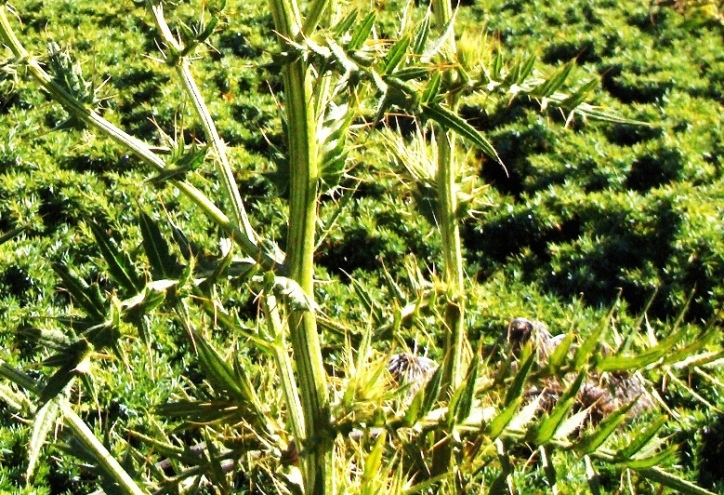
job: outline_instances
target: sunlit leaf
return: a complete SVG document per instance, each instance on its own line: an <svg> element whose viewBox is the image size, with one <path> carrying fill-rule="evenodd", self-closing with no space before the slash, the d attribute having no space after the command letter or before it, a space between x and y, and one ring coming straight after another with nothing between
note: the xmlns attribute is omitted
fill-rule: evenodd
<svg viewBox="0 0 724 495"><path fill-rule="evenodd" d="M372 30L374 23L376 17L374 11L370 11L364 18L357 27L352 36L350 41L346 47L349 51L355 51L360 49L368 38Z"/></svg>
<svg viewBox="0 0 724 495"><path fill-rule="evenodd" d="M50 400L43 405L35 414L33 421L31 437L28 446L28 465L26 471L26 478L29 483L32 481L40 454L47 437L53 430L60 415L60 409L57 402Z"/></svg>
<svg viewBox="0 0 724 495"><path fill-rule="evenodd" d="M490 157L501 163L501 160L491 144L485 136L474 128L465 120L457 114L438 104L434 103L428 103L421 106L423 115L441 125L444 129L453 131L473 144Z"/></svg>

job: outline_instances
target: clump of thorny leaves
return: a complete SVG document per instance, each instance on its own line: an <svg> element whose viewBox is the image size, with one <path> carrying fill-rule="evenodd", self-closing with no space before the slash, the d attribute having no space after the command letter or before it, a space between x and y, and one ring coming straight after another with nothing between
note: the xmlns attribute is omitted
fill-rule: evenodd
<svg viewBox="0 0 724 495"><path fill-rule="evenodd" d="M81 277L71 265L55 264L55 273L74 304L73 313L57 320L59 329L26 329L50 355L43 361L44 376L38 379L2 363L0 373L14 385L1 384L0 397L18 415L32 420L27 478L30 483L44 444L61 422L71 433L62 448L95 467L107 493L236 493L242 487L254 486L265 492L300 493L300 465L317 444L334 444L336 485L351 493L449 493L469 490L510 494L531 485L562 492L588 486L594 494L612 488L602 485L600 472L615 473L616 484L650 492L649 482L685 493L709 493L673 475L677 448L659 435L668 414L647 374L704 370L721 356L708 348L719 330L712 324L699 336L679 323L641 342L637 327L612 329L613 313L586 335L572 328L554 335L540 323L515 319L494 346L471 349L464 381L448 395L442 392L442 367L407 350L397 332L414 321L443 330L436 285L414 270L408 270L410 291L387 279L393 301L376 301L358 280L350 284L370 323L363 326L326 317L324 304L316 303L284 274L284 259L272 242L257 239L247 225L228 226L228 220L210 206L205 210L229 237L220 238L218 255L201 254L169 217L140 211L136 226L141 235L139 249L121 249L123 232L98 222L87 221L111 287ZM576 64L570 63L545 77L537 74L535 57L507 65L500 51L448 53L445 39L454 36L453 23L436 36L427 13L415 22L405 17L395 39L377 38L375 13L353 11L333 26L302 39L289 39L273 63L283 65L300 58L315 69L318 85L332 76L329 111L319 122L320 190L330 189L348 169L349 127L360 117L372 126L393 111L412 116L422 130L428 121L459 135L497 161L497 154L483 134L446 104L448 95L536 99L542 108L557 107L569 118L576 115L622 121L584 102L596 80L564 90ZM155 344L165 337L158 330L166 325L182 331L179 345L196 370L172 384L167 402L149 405L155 419L141 430L105 431L102 443L70 404L80 398L80 390L95 390L104 365L135 376L155 376L153 365L132 367L131 362L154 363ZM64 53L53 46L44 67L22 53L3 12L3 39L17 51L16 65L27 63L36 79L77 119L123 144L159 169L152 182L168 181L205 206L184 172L205 162L209 145L220 162L223 150L214 143L190 147L188 156L174 139L171 163L140 142L117 131L94 112L95 92ZM329 365L330 419L325 429L300 444L292 432L299 429L293 382L294 366L286 335L286 317L299 312L316 315L328 346ZM184 44L164 46L168 64L175 65L209 37L218 21L210 21L182 30ZM228 288L256 295L265 316L251 325L242 320ZM442 440L456 461L440 475L433 465ZM135 335L144 343L148 357L129 354ZM222 344L213 336L218 333L231 336ZM119 464L108 449L125 457Z"/></svg>

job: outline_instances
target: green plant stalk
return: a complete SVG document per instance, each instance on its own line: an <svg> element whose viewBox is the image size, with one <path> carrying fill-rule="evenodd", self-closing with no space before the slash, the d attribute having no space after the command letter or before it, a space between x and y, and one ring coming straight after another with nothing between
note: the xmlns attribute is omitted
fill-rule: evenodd
<svg viewBox="0 0 724 495"><path fill-rule="evenodd" d="M213 148L217 157L216 163L217 171L228 199L231 203L232 219L241 229L247 238L255 243L258 239L246 213L243 202L236 184L232 169L226 151L226 147L219 135L217 129L193 76L190 69L189 57L185 56L179 58L174 66L182 81L184 88L192 101L205 133L207 141ZM174 37L164 17L162 3L152 6L153 15L162 38L169 48L178 54L183 52L183 47Z"/></svg>
<svg viewBox="0 0 724 495"><path fill-rule="evenodd" d="M292 361L284 343L283 325L280 317L277 299L273 294L267 293L262 299L262 304L270 334L274 337L275 341L271 346L271 351L277 367L288 412L293 434L295 439L306 439L303 410L299 398Z"/></svg>
<svg viewBox="0 0 724 495"><path fill-rule="evenodd" d="M315 233L319 172L312 76L305 63L300 57L286 64L283 70L284 93L288 132L290 175L289 230L287 245L287 260L288 276L297 283L313 302L313 288ZM330 415L326 373L324 369L315 315L313 311L291 309L289 316L290 336L296 362L307 439L304 443L304 482L306 494L329 494L333 492L333 441L329 438ZM287 50L287 40L297 40L302 34L302 26L297 3L293 0L270 0L270 8L282 50ZM316 9L321 13L324 9Z"/></svg>
<svg viewBox="0 0 724 495"><path fill-rule="evenodd" d="M166 170L167 166L163 159L156 155L146 143L128 134L86 107L56 83L35 59L31 57L17 38L6 15L6 8L3 4L0 8L0 36L18 60L25 64L33 78L70 114L111 139L128 150L143 162L160 171ZM283 270L285 261L264 250L212 202L209 198L187 181L180 180L173 183L184 194L241 247L245 253L259 262L264 268Z"/></svg>
<svg viewBox="0 0 724 495"><path fill-rule="evenodd" d="M439 224L445 268L444 272L447 285L448 298L445 317L448 334L446 344L445 365L443 377L443 393L450 393L460 386L464 375L462 358L465 337L464 330L464 289L463 260L457 212L457 169L455 139L453 133L440 128L437 134L438 162L436 178L439 208ZM453 18L452 7L449 0L433 0L433 9L439 31L444 31ZM456 50L454 37L450 36L447 40L445 51L450 56L454 55ZM446 102L450 109L455 111L457 104L457 95L449 94ZM447 70L444 75L448 88L452 80L452 74Z"/></svg>
<svg viewBox="0 0 724 495"><path fill-rule="evenodd" d="M436 136L438 152L438 162L436 178L439 208L438 217L445 268L444 272L447 286L447 304L445 312L445 319L448 332L446 342L442 393L450 394L461 385L463 377L463 354L465 338L464 319L464 281L462 252L457 210L457 168L455 139L452 132L440 129ZM454 17L450 0L433 0L433 9L439 32L444 32ZM454 36L449 36L444 51L448 56L454 56L456 49ZM457 94L449 94L446 102L449 108L455 112L457 105ZM445 71L445 84L449 87L453 77L452 73Z"/></svg>
<svg viewBox="0 0 724 495"><path fill-rule="evenodd" d="M464 321L464 280L462 251L457 211L457 168L455 138L452 132L439 128L436 136L438 155L436 179L438 199L438 218L445 269L446 291L445 323L447 328L441 392L442 396L450 397L461 385L464 373L463 353L466 339ZM446 440L435 452L433 459L433 475L439 475L449 470L452 464L452 444ZM442 34L453 20L451 0L433 0L433 9L438 29ZM456 49L454 35L447 38L444 54L454 56ZM451 110L456 111L458 98L456 94L449 94L446 102ZM451 86L453 75L447 70L444 75L444 82L447 87Z"/></svg>
<svg viewBox="0 0 724 495"><path fill-rule="evenodd" d="M73 432L86 449L93 453L95 459L106 472L111 475L125 493L133 495L144 495L146 494L133 480L118 462L95 436L94 434L82 419L73 411L69 403L65 400L60 400L59 403L65 421L64 422Z"/></svg>

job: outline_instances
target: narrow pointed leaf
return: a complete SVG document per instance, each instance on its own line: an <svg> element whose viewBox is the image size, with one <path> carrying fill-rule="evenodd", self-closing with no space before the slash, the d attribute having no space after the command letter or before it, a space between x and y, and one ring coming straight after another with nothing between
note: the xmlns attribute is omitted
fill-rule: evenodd
<svg viewBox="0 0 724 495"><path fill-rule="evenodd" d="M521 409L510 422L507 426L511 431L524 431L525 427L529 425L540 413L541 403L544 397L544 392L535 397L535 399L531 401L521 408Z"/></svg>
<svg viewBox="0 0 724 495"><path fill-rule="evenodd" d="M687 331L685 327L682 327L651 348L632 356L622 356L616 355L606 356L597 361L597 368L603 371L628 370L637 370L649 365L659 360L673 348L673 346L684 339Z"/></svg>
<svg viewBox="0 0 724 495"><path fill-rule="evenodd" d="M103 257L106 262L110 276L116 282L129 294L134 294L143 289L143 281L141 277L137 272L134 265L127 253L121 251L115 243L111 240L111 236L98 225L91 222L90 227Z"/></svg>
<svg viewBox="0 0 724 495"><path fill-rule="evenodd" d="M532 367L535 360L535 353L531 352L527 359L521 364L520 368L513 381L510 385L506 394L505 403L507 405L511 403L516 399L522 397L523 393L523 389L528 375Z"/></svg>
<svg viewBox="0 0 724 495"><path fill-rule="evenodd" d="M378 475L381 466L384 449L386 442L386 430L382 430L376 439L374 447L366 459L363 474L363 484L368 482Z"/></svg>
<svg viewBox="0 0 724 495"><path fill-rule="evenodd" d="M535 66L535 63L537 59L536 55L531 55L520 68L518 75L514 82L517 84L522 84L529 76L532 72Z"/></svg>
<svg viewBox="0 0 724 495"><path fill-rule="evenodd" d="M156 222L145 212L141 211L139 215L139 220L143 241L143 246L151 267L151 272L154 280L173 278L179 273L179 266L175 257L171 255L168 244L163 236Z"/></svg>
<svg viewBox="0 0 724 495"><path fill-rule="evenodd" d="M456 409L456 413L457 423L461 423L470 416L474 400L475 390L478 374L478 367L480 360L480 354L476 353L468 368L465 383L462 385L463 389L458 403Z"/></svg>
<svg viewBox="0 0 724 495"><path fill-rule="evenodd" d="M82 361L88 357L87 355L81 355L77 357L75 361L70 362L56 371L51 377L43 388L40 393L40 403L44 404L60 395L66 387L68 387L73 379L77 376L77 367Z"/></svg>
<svg viewBox="0 0 724 495"><path fill-rule="evenodd" d="M562 69L558 71L542 84L536 87L533 91L533 95L539 97L548 97L557 91L566 81L575 65L575 61L571 61L564 65Z"/></svg>
<svg viewBox="0 0 724 495"><path fill-rule="evenodd" d="M441 386L443 372L442 371L443 367L439 365L421 392L424 395L420 412L421 417L427 415L432 409L436 401L437 401Z"/></svg>
<svg viewBox="0 0 724 495"><path fill-rule="evenodd" d="M421 103L424 105L431 103L435 103L438 98L438 96L441 84L442 78L441 72L438 71L433 74L432 77L426 86L421 99Z"/></svg>
<svg viewBox="0 0 724 495"><path fill-rule="evenodd" d="M502 77L503 59L502 52L498 49L493 63L492 72L491 76L494 81L501 81Z"/></svg>
<svg viewBox="0 0 724 495"><path fill-rule="evenodd" d="M583 427L588 419L590 414L590 407L579 411L564 420L557 428L554 435L554 439L565 439Z"/></svg>
<svg viewBox="0 0 724 495"><path fill-rule="evenodd" d="M32 482L35 470L42 448L49 433L54 430L55 425L60 415L60 409L57 402L52 400L47 402L36 412L33 422L31 437L28 447L28 466L26 472L26 478L29 484Z"/></svg>
<svg viewBox="0 0 724 495"><path fill-rule="evenodd" d="M675 463L677 455L677 449L675 445L671 445L661 452L655 455L643 458L637 458L617 463L628 468L631 469L637 470L663 466Z"/></svg>
<svg viewBox="0 0 724 495"><path fill-rule="evenodd" d="M346 48L350 51L355 51L361 48L371 33L375 19L375 12L371 12L366 15L353 34L351 39Z"/></svg>
<svg viewBox="0 0 724 495"><path fill-rule="evenodd" d="M700 487L673 474L667 472L662 469L655 467L638 470L639 474L650 480L672 489L675 493L683 495L716 495L715 493Z"/></svg>
<svg viewBox="0 0 724 495"><path fill-rule="evenodd" d="M635 405L636 401L633 401L625 406L620 408L606 418L597 426L595 430L586 435L576 446L576 450L582 454L589 454L593 452L603 444L622 422L626 420L626 415L631 408Z"/></svg>
<svg viewBox="0 0 724 495"><path fill-rule="evenodd" d="M422 55L426 47L430 31L431 21L430 23L431 16L427 14L419 25L412 42L411 52L415 55Z"/></svg>
<svg viewBox="0 0 724 495"><path fill-rule="evenodd" d="M700 351L714 339L721 335L721 331L718 327L713 327L698 337L690 344L678 350L668 353L662 362L662 365L677 363L695 355L696 353Z"/></svg>
<svg viewBox="0 0 724 495"><path fill-rule="evenodd" d="M589 92L599 85L598 79L594 79L585 84L574 93L570 96L561 102L561 107L568 109L573 109L577 107L584 102L587 97Z"/></svg>
<svg viewBox="0 0 724 495"><path fill-rule="evenodd" d="M563 339L555 348L549 357L547 366L550 371L554 373L560 369L564 362L568 354L568 352L576 336L574 332L570 332L565 335Z"/></svg>
<svg viewBox="0 0 724 495"><path fill-rule="evenodd" d="M359 9L352 9L349 13L345 18L335 25L332 32L336 35L336 38L339 38L346 34L347 32L352 26L357 19L359 13Z"/></svg>
<svg viewBox="0 0 724 495"><path fill-rule="evenodd" d="M490 422L485 431L491 438L498 438L506 427L510 423L523 400L523 399L520 395L512 401Z"/></svg>
<svg viewBox="0 0 724 495"><path fill-rule="evenodd" d="M660 416L640 434L636 436L634 440L625 448L616 453L616 458L627 460L634 456L638 452L655 437L658 432L668 419L666 416Z"/></svg>
<svg viewBox="0 0 724 495"><path fill-rule="evenodd" d="M410 44L410 39L408 36L404 36L395 43L388 51L384 61L383 72L386 75L391 75L404 59L406 56L408 48Z"/></svg>
<svg viewBox="0 0 724 495"><path fill-rule="evenodd" d="M598 346L601 338L608 326L602 324L596 328L576 351L574 359L574 365L576 370L581 370L587 362Z"/></svg>
<svg viewBox="0 0 724 495"><path fill-rule="evenodd" d="M544 418L536 430L536 434L533 441L538 445L542 445L550 441L553 437L558 427L569 412L575 403L575 398L569 398L566 400L559 400L550 415Z"/></svg>
<svg viewBox="0 0 724 495"><path fill-rule="evenodd" d="M219 450L209 436L208 430L204 430L205 443L206 449L204 450L209 467L208 471L215 487L218 487L221 493L232 493L225 473L222 467Z"/></svg>
<svg viewBox="0 0 724 495"><path fill-rule="evenodd" d="M64 289L67 290L75 302L93 319L97 321L103 321L105 318L105 303L97 287L89 286L86 282L81 279L70 269L64 264L57 263L52 265L55 272L59 275L62 280Z"/></svg>
<svg viewBox="0 0 724 495"><path fill-rule="evenodd" d="M492 145L483 134L478 131L465 120L461 117L448 109L438 104L430 103L421 106L423 115L441 125L444 129L453 131L476 146L487 155L500 163L502 163Z"/></svg>
<svg viewBox="0 0 724 495"><path fill-rule="evenodd" d="M258 400L253 390L251 385L245 377L245 373L241 376L237 375L221 356L198 332L194 332L194 339L200 363L205 371L209 381L219 388L244 405L252 405L258 411Z"/></svg>
<svg viewBox="0 0 724 495"><path fill-rule="evenodd" d="M7 242L20 233L24 231L27 227L27 225L25 225L12 229L1 235L0 236L0 245L5 244L3 243Z"/></svg>
<svg viewBox="0 0 724 495"><path fill-rule="evenodd" d="M403 425L406 427L411 427L417 422L421 415L420 415L423 402L425 395L424 396L425 389L421 388L415 395L413 399L407 409L404 416L403 421Z"/></svg>

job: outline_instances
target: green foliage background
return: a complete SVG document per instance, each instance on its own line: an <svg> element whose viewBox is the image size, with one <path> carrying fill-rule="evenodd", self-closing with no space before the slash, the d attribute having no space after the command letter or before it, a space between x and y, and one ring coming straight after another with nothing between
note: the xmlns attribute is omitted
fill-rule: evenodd
<svg viewBox="0 0 724 495"><path fill-rule="evenodd" d="M643 126L575 121L563 128L564 116L532 101L464 101L462 115L491 138L508 171L479 155L467 157L472 174L488 186L477 192L463 227L466 273L471 286L467 326L472 340L495 341L512 317L525 316L545 321L555 334L573 328L585 336L615 305L618 325L631 327L644 310L654 330L663 328L682 313L693 335L704 323L720 316L724 299L724 207L722 113L724 98L724 26L708 11L653 8L641 1L480 1L460 7L458 25L462 35L484 34L512 60L538 54L550 70L576 58L576 75L602 78L593 101L625 117L651 123ZM73 312L51 264L65 261L110 292L117 290L106 277L88 222L93 220L122 236L114 240L130 252L141 253L138 210L163 207L204 256L217 256L216 230L170 187L139 185L154 178L114 145L79 130L50 130L67 124L62 110L39 92L13 85L13 74L3 70L0 81L0 233L24 226L25 232L0 247L0 346L3 360L45 371L33 338L37 328L58 328L53 318ZM410 292L416 288L405 267L416 267L428 276L440 265L440 250L432 215L425 209L424 190L406 180L385 149L373 139L353 152L354 176L341 182L355 192L318 250L318 291L328 316L363 325L368 318L350 284L350 276L378 301L393 301L388 275ZM227 2L224 27L210 38L212 47L193 67L224 141L230 146L239 188L262 235L281 241L284 237L285 195L279 70L271 56L275 46L265 3ZM166 65L145 55L156 53L153 25L142 9L129 2L17 1L25 44L41 49L51 40L72 51L97 89L103 116L133 134L162 146L159 129L171 135L180 124L187 142L203 134L182 96L165 84L172 77ZM159 313L150 324L154 338L152 349L133 339L127 343L133 366L142 369L153 362L153 373L136 375L134 383L117 371L125 365L109 358L85 385L79 400L86 418L109 443L121 430L154 431L147 412L183 388L178 375L195 376L175 321ZM724 454L721 389L692 375L690 385L710 406L678 388L661 394L679 417L670 431L682 445L680 463L687 477L715 491L724 489L716 461ZM48 453L30 493L86 493L98 483L93 471L55 450ZM15 493L22 491L28 429L0 407L0 490ZM421 321L401 330L402 339L423 347L442 338ZM258 310L252 293L227 294L249 326L254 326ZM218 195L207 164L190 172L194 182L213 197ZM326 220L337 210L337 199L329 194L319 213ZM191 17L193 10L180 3L173 15ZM378 7L395 10L396 0L381 2ZM339 344L327 337L327 350Z"/></svg>

